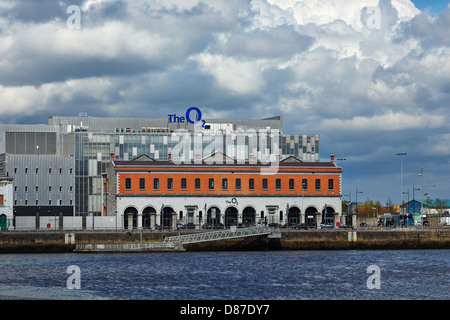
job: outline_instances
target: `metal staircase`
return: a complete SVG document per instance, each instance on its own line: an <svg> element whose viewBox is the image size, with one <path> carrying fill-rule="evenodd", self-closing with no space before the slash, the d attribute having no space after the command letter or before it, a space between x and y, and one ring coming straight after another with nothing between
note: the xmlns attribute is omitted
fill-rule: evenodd
<svg viewBox="0 0 450 320"><path fill-rule="evenodd" d="M273 232L277 233L277 228L273 228L264 226L255 226L257 227L239 228L233 228L225 230L206 232L175 236L166 237L163 242L167 244L170 243L181 245L192 243L206 242L210 241L230 239L263 235L269 235Z"/></svg>

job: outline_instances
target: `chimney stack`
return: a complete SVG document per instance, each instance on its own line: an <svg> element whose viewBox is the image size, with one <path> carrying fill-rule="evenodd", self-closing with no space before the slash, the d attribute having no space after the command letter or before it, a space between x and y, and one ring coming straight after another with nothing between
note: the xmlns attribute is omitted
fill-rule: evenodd
<svg viewBox="0 0 450 320"><path fill-rule="evenodd" d="M335 161L335 154L331 154L331 162L334 163Z"/></svg>

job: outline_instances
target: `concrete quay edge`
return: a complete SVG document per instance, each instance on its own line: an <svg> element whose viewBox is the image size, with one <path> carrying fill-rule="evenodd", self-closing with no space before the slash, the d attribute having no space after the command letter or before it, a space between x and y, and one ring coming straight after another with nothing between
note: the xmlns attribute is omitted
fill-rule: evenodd
<svg viewBox="0 0 450 320"><path fill-rule="evenodd" d="M269 238L265 236L258 236L247 238L221 240L204 243L189 244L185 245L185 251L189 251L272 250L356 250L391 249L395 250L404 249L450 249L450 227L434 228L427 227L423 229L419 228L402 228L377 230L373 229L331 229L299 230L281 229L281 238ZM0 231L0 253L43 253L74 252L76 244L116 244L160 242L166 237L191 232L199 232L203 230L188 230L180 232L142 231ZM149 252L152 250L136 250L140 252Z"/></svg>

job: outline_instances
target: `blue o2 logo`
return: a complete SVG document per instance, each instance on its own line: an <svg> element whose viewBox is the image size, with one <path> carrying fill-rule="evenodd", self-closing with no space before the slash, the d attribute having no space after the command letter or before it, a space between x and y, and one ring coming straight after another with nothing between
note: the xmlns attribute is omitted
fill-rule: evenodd
<svg viewBox="0 0 450 320"><path fill-rule="evenodd" d="M192 108L187 109L185 116L178 116L175 114L170 114L168 115L169 119L169 122L183 123L186 121L192 124L195 124L200 122L202 123L202 127L205 127L205 120L202 120L202 114L199 108L194 107L190 107ZM194 110L197 114L194 121L193 119L192 121L193 117L191 119L191 114Z"/></svg>

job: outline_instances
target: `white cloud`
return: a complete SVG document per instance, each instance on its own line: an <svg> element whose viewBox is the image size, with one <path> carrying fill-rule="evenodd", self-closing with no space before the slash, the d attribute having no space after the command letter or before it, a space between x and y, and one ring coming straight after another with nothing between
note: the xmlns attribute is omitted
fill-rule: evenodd
<svg viewBox="0 0 450 320"><path fill-rule="evenodd" d="M49 92L42 91L32 86L14 87L6 87L0 86L0 114L7 116L26 115L30 115L46 109L47 108L46 101L48 97L45 95Z"/></svg>
<svg viewBox="0 0 450 320"><path fill-rule="evenodd" d="M175 57L181 51L174 49L181 47L177 39L168 38L140 29L136 29L132 26L124 22L109 22L97 27L78 31L74 31L61 27L59 20L45 24L40 24L31 28L25 24L15 24L6 32L1 35L0 40L1 45L0 50L0 72L5 78L7 74L15 73L23 67L31 67L36 73L57 72L58 63L64 64L69 70L71 65L77 66L77 62L88 62L93 59L101 61L130 61L137 58L140 62L161 63ZM44 66L39 62L48 60L55 68L48 70L48 66ZM27 81L25 75L23 81Z"/></svg>
<svg viewBox="0 0 450 320"><path fill-rule="evenodd" d="M124 109L133 114L149 116L165 116L168 108L173 112L190 105L198 106L214 117L260 118L281 114L284 118L284 127L287 132L321 134L321 151L348 152L344 157L358 159L369 154L368 162L407 144L416 151L448 156L447 122L450 99L450 59L449 12L434 16L419 13L410 0L248 0L215 0L211 1L187 0L97 0L78 1L82 11L82 31L68 30L65 21L68 17L64 7L71 1L14 1L0 0L0 115L5 119L20 119L21 115L46 118L52 114L77 114L80 110L99 115L123 116ZM380 29L370 29L367 23L368 15L362 9L378 5L381 14ZM389 137L379 146L377 136ZM46 10L36 10L45 2ZM418 141L416 149L410 141Z"/></svg>
<svg viewBox="0 0 450 320"><path fill-rule="evenodd" d="M265 29L274 28L283 25L293 25L298 24L296 20L293 16L291 8L282 8L276 3L270 3L269 1L259 0L252 0L250 5L254 15L252 18L252 26L248 30L261 29Z"/></svg>
<svg viewBox="0 0 450 320"><path fill-rule="evenodd" d="M411 54L421 50L420 41L410 37L403 40L395 28L368 32L361 22L362 8L378 5L378 0L347 1L345 6L335 1L297 0L254 0L249 3L238 1L212 1L205 4L198 1L127 1L122 19L103 17L103 10L114 7L117 1L99 1L85 1L82 5L84 23L82 31L74 32L65 27L65 15L49 21L34 24L2 19L1 25L10 25L0 33L0 81L5 87L35 85L38 89L48 83L60 84L69 81L89 93L83 82L90 83L93 78L99 79L112 77L123 86L118 95L105 89L100 95L86 94L99 103L112 102L117 98L135 101L144 98L145 86L140 80L153 81L150 85L160 90L156 94L161 99L163 92L170 93L181 85L173 83L174 75L182 81L183 72L190 70L189 78L201 79L209 76L213 79L215 94L221 98L227 95L241 102L241 107L251 110L244 104L251 103L255 106L270 106L290 116L301 110L305 119L340 118L339 112L348 117L372 117L374 105L380 113L390 109L393 114L404 114L406 108L415 106L419 90L425 90L429 101L437 104L448 98L444 89L450 64L445 60L449 53L441 48L418 57ZM381 0L381 12L399 26L403 20L413 18L418 12L409 0L391 0L396 12L389 5L389 1ZM423 87L420 81L425 78L432 87Z"/></svg>
<svg viewBox="0 0 450 320"><path fill-rule="evenodd" d="M448 119L440 115L435 115L427 114L423 111L415 113L394 112L390 110L382 115L366 116L357 116L350 119L325 119L320 123L324 126L329 128L362 131L360 130L369 131L393 131L417 129L421 130L433 128L439 128L443 126L447 123Z"/></svg>
<svg viewBox="0 0 450 320"><path fill-rule="evenodd" d="M196 59L202 66L203 72L211 74L214 78L218 86L233 95L252 95L260 93L265 81L262 75L262 71L264 70L265 62L264 60L243 61L233 58L219 55L201 54Z"/></svg>
<svg viewBox="0 0 450 320"><path fill-rule="evenodd" d="M275 5L285 10L290 10L298 24L304 25L310 23L321 25L325 25L333 22L337 20L342 20L347 24L352 26L355 30L360 31L366 26L361 22L361 15L363 8L370 7L374 7L379 5L379 0L369 0L345 1L344 5L341 1L329 0L267 0L270 4ZM413 17L420 12L409 0L392 0L392 5L396 8L399 13L400 20L407 20Z"/></svg>

